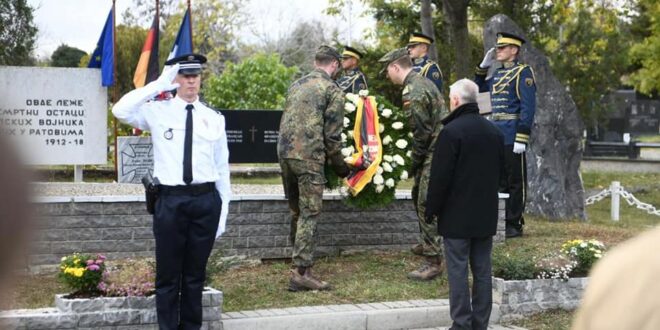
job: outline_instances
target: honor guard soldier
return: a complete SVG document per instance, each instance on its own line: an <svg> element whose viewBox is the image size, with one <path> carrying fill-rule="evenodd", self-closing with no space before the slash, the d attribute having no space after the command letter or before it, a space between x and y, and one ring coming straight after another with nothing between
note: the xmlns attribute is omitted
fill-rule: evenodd
<svg viewBox="0 0 660 330"><path fill-rule="evenodd" d="M412 70L412 62L407 50L403 47L386 53L378 62L384 63L388 78L395 84L404 86L402 93L402 108L409 122L413 135L411 163L410 171L414 181L411 193L419 224L421 243L412 249L414 253L425 256L425 260L418 270L409 273L408 278L416 280L431 280L442 273L442 242L437 230L437 221L427 223L425 216L426 203L431 164L435 142L442 128L441 119L448 113L442 94L433 83L416 72Z"/></svg>
<svg viewBox="0 0 660 330"><path fill-rule="evenodd" d="M349 93L358 94L359 91L368 89L366 78L362 71L358 68L359 62L364 55L356 49L348 46L346 46L343 51L341 65L344 72L343 76L337 80L337 84L344 93Z"/></svg>
<svg viewBox="0 0 660 330"><path fill-rule="evenodd" d="M150 131L154 150L154 180L158 194L153 217L153 231L155 239L156 271L156 306L159 329L200 329L202 325L202 291L204 286L207 261L216 238L223 232L231 193L227 142L224 116L201 103L198 95L201 83L202 64L207 61L203 55L190 54L166 61L166 68L158 79L123 96L113 107L113 114L121 121L142 130ZM177 90L176 96L170 99L157 101L152 99L158 94L173 89Z"/></svg>
<svg viewBox="0 0 660 330"><path fill-rule="evenodd" d="M475 81L480 86L480 92L490 92L492 112L491 119L505 136L505 155L507 174L506 186L502 190L510 195L506 202L506 238L522 236L524 221L523 214L525 205L527 181L526 174L526 159L525 155L533 123L536 106L536 84L532 67L518 62L518 57L521 47L525 41L520 37L510 33L498 33L496 47L489 50L476 70ZM503 64L496 70L490 78L486 77L488 69L495 59Z"/></svg>
<svg viewBox="0 0 660 330"><path fill-rule="evenodd" d="M421 33L413 33L410 38L407 47L408 51L413 62L413 70L419 73L423 76L432 81L438 89L438 90L442 92L443 82L442 72L437 64L428 58L428 51L435 39Z"/></svg>
<svg viewBox="0 0 660 330"><path fill-rule="evenodd" d="M284 110L281 119L277 149L285 195L288 200L291 217L290 238L293 246L292 257L295 268L291 273L289 284L289 291L316 290L328 290L332 287L326 282L318 279L312 275L313 259L317 237L316 228L321 216L323 191L326 183L324 168L327 160L335 172L342 178L350 174L350 169L343 159L341 134L344 117L344 94L332 78L339 72L340 62L340 55L335 49L328 46L322 46L316 51L313 71L292 83L288 90Z"/></svg>

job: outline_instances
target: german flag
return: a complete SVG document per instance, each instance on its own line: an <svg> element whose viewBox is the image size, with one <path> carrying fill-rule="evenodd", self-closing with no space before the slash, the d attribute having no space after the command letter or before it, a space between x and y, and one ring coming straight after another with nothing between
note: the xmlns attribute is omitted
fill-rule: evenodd
<svg viewBox="0 0 660 330"><path fill-rule="evenodd" d="M148 83L157 79L159 75L159 67L158 62L159 54L159 50L158 46L159 42L159 23L158 14L156 14L151 27L149 31L136 68L133 81L136 88L142 87Z"/></svg>

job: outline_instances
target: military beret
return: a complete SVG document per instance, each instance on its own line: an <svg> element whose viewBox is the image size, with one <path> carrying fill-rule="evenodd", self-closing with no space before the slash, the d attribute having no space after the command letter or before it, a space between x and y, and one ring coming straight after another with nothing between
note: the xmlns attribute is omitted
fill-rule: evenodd
<svg viewBox="0 0 660 330"><path fill-rule="evenodd" d="M318 48L316 55L324 55L336 58L338 60L342 59L341 58L340 54L332 47L325 45L323 45Z"/></svg>
<svg viewBox="0 0 660 330"><path fill-rule="evenodd" d="M345 46L342 55L342 57L346 58L347 57L353 57L357 59L361 59L364 55L356 49L352 47L348 46Z"/></svg>
<svg viewBox="0 0 660 330"><path fill-rule="evenodd" d="M170 59L165 62L165 65L170 65L179 64L179 69L178 73L186 75L187 74L193 75L194 74L200 74L202 70L202 64L206 63L208 59L204 56L199 54L189 54Z"/></svg>
<svg viewBox="0 0 660 330"><path fill-rule="evenodd" d="M415 32L410 36L409 41L407 46L410 46L422 43L427 44L432 44L434 40L433 38L427 35L420 33Z"/></svg>
<svg viewBox="0 0 660 330"><path fill-rule="evenodd" d="M496 47L502 47L508 45L514 45L520 47L526 42L523 38L516 35L509 33L501 32L497 34L497 40Z"/></svg>

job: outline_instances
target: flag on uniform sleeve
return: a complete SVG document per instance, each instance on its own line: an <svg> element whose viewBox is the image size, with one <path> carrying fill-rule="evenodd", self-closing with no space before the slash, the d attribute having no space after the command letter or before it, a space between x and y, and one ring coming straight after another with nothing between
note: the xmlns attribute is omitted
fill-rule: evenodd
<svg viewBox="0 0 660 330"><path fill-rule="evenodd" d="M360 170L352 172L345 180L350 192L354 196L358 194L372 179L376 173L382 159L382 144L379 132L379 122L377 110L377 104L373 96L367 97L360 97L357 106L356 117L353 134L356 152L351 157L349 163L356 168L360 168Z"/></svg>
<svg viewBox="0 0 660 330"><path fill-rule="evenodd" d="M188 9L185 13L179 30L176 37L174 44L171 51L168 56L167 60L177 57L193 53L192 33L190 21L190 10Z"/></svg>
<svg viewBox="0 0 660 330"><path fill-rule="evenodd" d="M133 81L136 88L142 87L148 83L157 79L159 75L158 54L159 32L159 20L157 14L154 18L152 25L147 35L135 72Z"/></svg>
<svg viewBox="0 0 660 330"><path fill-rule="evenodd" d="M110 86L114 85L114 27L113 16L114 6L110 11L102 32L95 49L91 56L90 60L88 64L88 68L100 68L102 75L102 86Z"/></svg>

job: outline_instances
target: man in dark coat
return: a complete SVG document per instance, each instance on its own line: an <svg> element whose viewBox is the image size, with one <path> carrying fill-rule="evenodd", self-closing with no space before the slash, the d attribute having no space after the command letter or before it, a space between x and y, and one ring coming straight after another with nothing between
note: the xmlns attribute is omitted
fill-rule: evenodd
<svg viewBox="0 0 660 330"><path fill-rule="evenodd" d="M495 125L480 116L477 103L478 85L467 79L462 79L450 86L450 114L441 121L445 126L438 137L434 150L431 168L425 215L428 223L437 217L438 231L443 241L450 293L450 312L453 322L451 329L487 329L492 303L491 264L492 237L496 232L498 213L498 189L500 181L504 174L504 136ZM468 286L468 263L472 271L473 279L472 296Z"/></svg>

